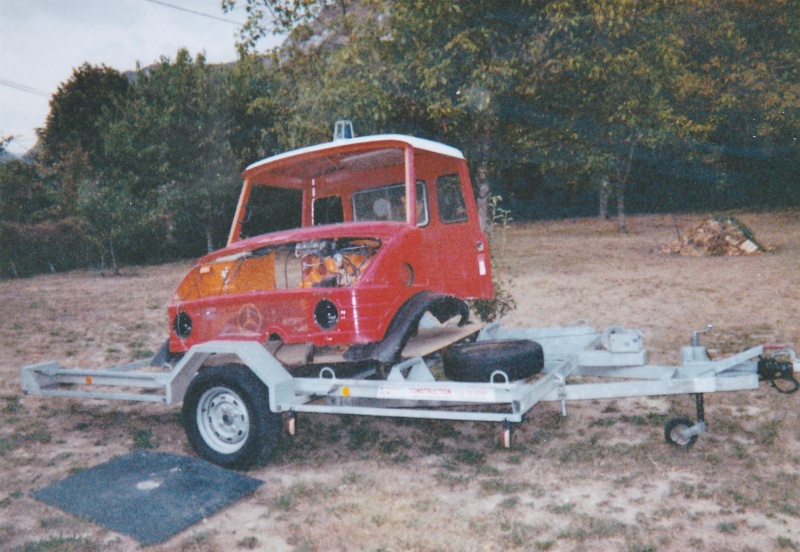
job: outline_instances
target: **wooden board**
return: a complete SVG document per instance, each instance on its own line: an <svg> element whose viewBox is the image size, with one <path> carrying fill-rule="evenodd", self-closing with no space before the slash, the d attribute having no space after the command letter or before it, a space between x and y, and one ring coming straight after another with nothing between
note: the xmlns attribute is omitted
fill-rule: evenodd
<svg viewBox="0 0 800 552"><path fill-rule="evenodd" d="M420 329L417 335L411 338L402 353L402 357L407 359L418 356L425 356L442 349L451 344L466 338L478 332L485 325L481 324L468 324L461 327L453 325L446 325ZM306 344L287 344L280 347L273 353L280 362L286 365L295 366L305 364L306 352ZM330 349L315 354L311 364L335 364L344 362L344 348L339 351Z"/></svg>
<svg viewBox="0 0 800 552"><path fill-rule="evenodd" d="M478 332L485 325L481 324L468 324L462 327L446 325L420 329L417 336L413 337L408 343L404 349L402 355L403 358L410 358L418 356L425 356L442 349L451 344L466 338Z"/></svg>

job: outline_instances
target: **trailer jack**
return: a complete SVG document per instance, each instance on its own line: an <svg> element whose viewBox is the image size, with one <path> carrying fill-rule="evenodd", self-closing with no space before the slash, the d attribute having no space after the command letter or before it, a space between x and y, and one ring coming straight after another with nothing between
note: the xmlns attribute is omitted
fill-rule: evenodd
<svg viewBox="0 0 800 552"><path fill-rule="evenodd" d="M667 442L672 445L687 448L691 447L697 440L698 435L705 433L708 427L705 421L704 408L704 398L702 393L696 393L696 404L697 422L693 423L688 417L678 417L670 419L665 425L664 435Z"/></svg>

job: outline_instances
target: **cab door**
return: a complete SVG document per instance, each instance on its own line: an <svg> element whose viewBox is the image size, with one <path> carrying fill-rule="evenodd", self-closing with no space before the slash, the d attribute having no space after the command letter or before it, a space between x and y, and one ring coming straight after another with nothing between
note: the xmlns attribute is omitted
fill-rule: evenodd
<svg viewBox="0 0 800 552"><path fill-rule="evenodd" d="M454 295L461 298L490 298L493 294L489 249L486 237L480 228L476 208L465 166L463 163L457 170L449 170L445 167L440 173L428 175L431 181L428 188L432 197L430 202L431 210L429 227L425 230L427 234L427 241L432 250L432 257L439 259L438 268L438 278L441 292Z"/></svg>

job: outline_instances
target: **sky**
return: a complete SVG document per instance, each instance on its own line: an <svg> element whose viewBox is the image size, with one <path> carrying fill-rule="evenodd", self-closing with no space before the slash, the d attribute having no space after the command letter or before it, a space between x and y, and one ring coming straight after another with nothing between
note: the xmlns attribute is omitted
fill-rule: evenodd
<svg viewBox="0 0 800 552"><path fill-rule="evenodd" d="M142 66L150 65L164 56L174 60L179 48L187 48L193 57L202 52L209 63L235 62L238 27L246 18L243 8L227 14L221 10L221 0L0 0L0 137L12 135L14 139L7 150L19 156L36 144L36 129L44 126L49 109L49 101L60 85L66 82L84 62L97 66L104 65L122 72L135 69L138 61ZM260 49L279 43L276 37L271 43L259 44Z"/></svg>

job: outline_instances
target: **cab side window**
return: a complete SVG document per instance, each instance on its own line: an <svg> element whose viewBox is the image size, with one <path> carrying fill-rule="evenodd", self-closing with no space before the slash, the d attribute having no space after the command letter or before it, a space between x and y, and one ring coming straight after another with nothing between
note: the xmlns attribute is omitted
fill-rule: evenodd
<svg viewBox="0 0 800 552"><path fill-rule="evenodd" d="M467 220L467 212L462 189L460 178L458 174L449 174L441 176L437 179L436 186L438 201L438 209L441 222L448 223L462 222Z"/></svg>
<svg viewBox="0 0 800 552"><path fill-rule="evenodd" d="M405 222L406 208L405 186L402 182L389 185L359 190L352 194L354 219L356 222L365 221L386 221ZM416 180L416 216L417 226L424 226L428 224L428 207L425 180Z"/></svg>

